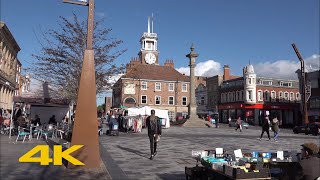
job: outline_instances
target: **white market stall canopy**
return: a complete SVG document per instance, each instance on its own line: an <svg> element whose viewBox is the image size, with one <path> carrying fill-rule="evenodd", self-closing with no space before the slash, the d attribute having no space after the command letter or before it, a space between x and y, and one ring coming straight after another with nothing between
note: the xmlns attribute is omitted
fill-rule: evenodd
<svg viewBox="0 0 320 180"><path fill-rule="evenodd" d="M166 120L165 127L165 128L169 128L170 126L170 122L168 112L168 110L164 110L152 108L147 106L143 106L145 107L140 107L128 108L128 116L139 116L137 115L147 116L151 115L151 110L154 109L155 111L155 115Z"/></svg>

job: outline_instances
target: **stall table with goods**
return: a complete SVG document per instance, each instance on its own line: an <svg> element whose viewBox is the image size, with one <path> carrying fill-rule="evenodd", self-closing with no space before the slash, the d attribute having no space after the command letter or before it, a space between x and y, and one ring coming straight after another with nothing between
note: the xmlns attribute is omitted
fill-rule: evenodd
<svg viewBox="0 0 320 180"><path fill-rule="evenodd" d="M208 180L215 179L224 179L228 180L235 179L239 180L250 179L290 179L294 178L297 168L298 159L295 152L281 151L274 153L267 152L263 153L256 152L248 153L242 153L241 149L235 150L233 154L228 154L221 148L217 148L213 150L192 151L192 157L198 161L195 167L185 167L185 171L186 179L204 179ZM200 166L199 161L201 164Z"/></svg>

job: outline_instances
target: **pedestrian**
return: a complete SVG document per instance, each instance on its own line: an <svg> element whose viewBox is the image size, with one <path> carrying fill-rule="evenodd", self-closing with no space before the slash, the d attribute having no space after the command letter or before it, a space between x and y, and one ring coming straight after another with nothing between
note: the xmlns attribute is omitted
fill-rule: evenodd
<svg viewBox="0 0 320 180"><path fill-rule="evenodd" d="M219 128L219 119L217 114L214 115L215 121L215 128Z"/></svg>
<svg viewBox="0 0 320 180"><path fill-rule="evenodd" d="M3 124L7 126L9 126L11 122L11 114L9 109L5 109L7 110L4 110L4 115L3 116L4 120Z"/></svg>
<svg viewBox="0 0 320 180"><path fill-rule="evenodd" d="M35 126L40 126L41 125L41 121L39 117L40 116L36 114L34 119L32 120L32 124Z"/></svg>
<svg viewBox="0 0 320 180"><path fill-rule="evenodd" d="M48 124L51 124L56 125L57 124L55 115L52 115L49 120Z"/></svg>
<svg viewBox="0 0 320 180"><path fill-rule="evenodd" d="M240 117L239 116L236 122L236 130L235 128L236 132L239 128L241 133L242 131L242 121Z"/></svg>
<svg viewBox="0 0 320 180"><path fill-rule="evenodd" d="M158 116L155 116L155 110L152 109L151 111L151 115L147 117L146 121L146 125L148 129L148 136L150 141L150 145L151 155L149 159L152 160L157 153L157 142L160 138L162 130L160 120Z"/></svg>
<svg viewBox="0 0 320 180"><path fill-rule="evenodd" d="M262 132L259 140L261 140L264 133L265 131L267 134L270 142L269 126L270 127L269 121L269 117L267 116L265 116L262 124Z"/></svg>
<svg viewBox="0 0 320 180"><path fill-rule="evenodd" d="M299 168L302 170L302 174L300 176L301 179L308 180L314 180L320 177L320 173L319 169L320 165L320 158L316 157L319 152L319 148L316 144L312 143L305 143L300 146L302 146L301 153L302 158L299 164L300 164Z"/></svg>
<svg viewBox="0 0 320 180"><path fill-rule="evenodd" d="M275 117L272 121L272 129L274 133L274 139L277 143L278 140L279 132L280 131L279 126L279 122L277 117Z"/></svg>

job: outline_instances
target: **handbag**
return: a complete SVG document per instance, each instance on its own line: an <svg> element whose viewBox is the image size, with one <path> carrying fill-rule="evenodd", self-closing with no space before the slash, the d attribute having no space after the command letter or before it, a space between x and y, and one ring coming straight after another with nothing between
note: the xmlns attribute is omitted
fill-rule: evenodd
<svg viewBox="0 0 320 180"><path fill-rule="evenodd" d="M158 134L154 134L155 140L157 142L161 141L160 140L160 135Z"/></svg>

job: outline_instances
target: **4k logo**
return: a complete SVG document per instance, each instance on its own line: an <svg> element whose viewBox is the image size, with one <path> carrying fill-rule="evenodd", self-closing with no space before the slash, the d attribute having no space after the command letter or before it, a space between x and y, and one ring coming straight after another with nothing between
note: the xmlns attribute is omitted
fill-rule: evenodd
<svg viewBox="0 0 320 180"><path fill-rule="evenodd" d="M53 159L49 157L49 145L37 145L32 149L19 158L19 162L39 162L41 166L42 165L48 165L53 162L53 165L62 165L62 158L63 158L70 162L74 165L86 165L80 161L69 154L83 147L83 145L74 145L64 151L62 151L62 145L54 145L53 152ZM40 152L40 156L38 157L34 157L34 155L38 153L39 152Z"/></svg>

